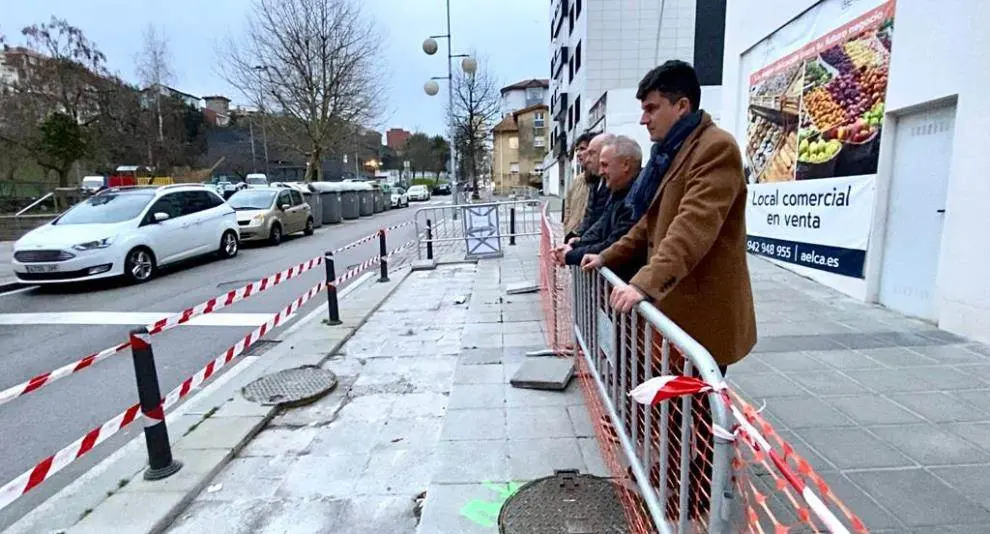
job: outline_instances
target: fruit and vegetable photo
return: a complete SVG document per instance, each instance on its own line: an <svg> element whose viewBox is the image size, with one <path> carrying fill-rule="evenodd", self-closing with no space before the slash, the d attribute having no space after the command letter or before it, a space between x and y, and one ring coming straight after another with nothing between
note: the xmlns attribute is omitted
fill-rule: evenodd
<svg viewBox="0 0 990 534"><path fill-rule="evenodd" d="M875 27L857 30L837 40L821 38L806 45L793 66L772 67L771 76L762 73L751 80L746 151L748 179L755 183L816 179L876 173L880 136L883 128L885 103L894 20L888 18Z"/></svg>

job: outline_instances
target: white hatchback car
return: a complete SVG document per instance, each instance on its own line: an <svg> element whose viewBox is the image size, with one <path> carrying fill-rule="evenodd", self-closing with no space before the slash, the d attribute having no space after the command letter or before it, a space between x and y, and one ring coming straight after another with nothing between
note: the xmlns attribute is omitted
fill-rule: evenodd
<svg viewBox="0 0 990 534"><path fill-rule="evenodd" d="M19 281L30 284L53 284L122 276L138 283L150 280L161 266L200 255L216 253L224 259L236 256L239 249L239 232L235 211L217 194L205 186L176 184L156 188L142 187L109 188L76 205L47 224L31 231L15 243L12 261L13 270Z"/></svg>
<svg viewBox="0 0 990 534"><path fill-rule="evenodd" d="M424 185L412 185L407 192L408 199L414 201L426 201L430 200L431 194L429 189Z"/></svg>

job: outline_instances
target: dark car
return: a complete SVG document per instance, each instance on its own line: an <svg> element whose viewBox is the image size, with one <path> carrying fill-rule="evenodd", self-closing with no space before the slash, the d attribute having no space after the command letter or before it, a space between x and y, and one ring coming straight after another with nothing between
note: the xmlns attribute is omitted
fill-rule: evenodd
<svg viewBox="0 0 990 534"><path fill-rule="evenodd" d="M431 194L438 195L451 195L452 191L449 184L443 183L445 184L439 184L434 187Z"/></svg>

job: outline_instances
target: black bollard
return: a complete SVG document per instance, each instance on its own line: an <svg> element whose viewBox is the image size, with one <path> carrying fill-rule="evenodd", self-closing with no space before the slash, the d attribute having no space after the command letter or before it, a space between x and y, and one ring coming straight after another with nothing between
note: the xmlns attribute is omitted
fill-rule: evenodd
<svg viewBox="0 0 990 534"><path fill-rule="evenodd" d="M147 328L141 327L130 331L130 342L141 409L145 419L144 432L148 454L149 467L144 473L143 478L150 481L164 479L179 471L183 467L181 463L173 459L154 359Z"/></svg>
<svg viewBox="0 0 990 534"><path fill-rule="evenodd" d="M432 222L429 218L426 221L426 239L427 259L432 261L434 252L433 251L433 241Z"/></svg>
<svg viewBox="0 0 990 534"><path fill-rule="evenodd" d="M516 232L515 228L516 216L516 212L514 207L510 207L510 218L509 222L510 226L509 231L510 229L509 244L510 246L514 246L516 243Z"/></svg>
<svg viewBox="0 0 990 534"><path fill-rule="evenodd" d="M386 240L386 233L384 229L379 231L379 247L380 269L380 277L379 282L389 282L388 273L387 247Z"/></svg>
<svg viewBox="0 0 990 534"><path fill-rule="evenodd" d="M327 325L338 325L342 324L339 313L339 307L337 289L334 282L336 278L334 261L332 252L328 250L325 254L325 263L328 303L328 313L329 315Z"/></svg>

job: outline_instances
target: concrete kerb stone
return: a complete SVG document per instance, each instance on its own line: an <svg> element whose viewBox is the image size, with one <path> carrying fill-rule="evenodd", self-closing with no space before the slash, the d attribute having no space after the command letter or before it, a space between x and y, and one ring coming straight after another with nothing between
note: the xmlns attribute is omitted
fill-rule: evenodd
<svg viewBox="0 0 990 534"><path fill-rule="evenodd" d="M140 435L122 448L118 457L112 456L97 466L102 472L78 488L67 487L40 505L58 511L58 515L29 513L6 531L10 534L25 532L65 532L70 534L114 531L123 528L131 532L157 533L166 530L229 461L263 429L281 409L277 406L261 406L243 399L238 392L243 385L265 374L302 365L322 365L332 358L379 307L392 295L412 271L404 269L387 283L370 285L353 299L357 313L341 314L345 324L331 327L316 323L317 315L311 318L312 328L323 329L318 336L305 335L310 328L304 328L281 340L279 344L260 356L248 356L241 363L263 359L261 364L249 365L237 379L223 383L204 397L194 398L198 407L168 420L170 437L176 458L183 462L184 468L165 481L145 482L141 476L146 466L146 452ZM205 429L223 426L223 443L204 442ZM325 350L299 350L295 345L315 341L314 337L331 343ZM146 506L149 496L153 496L156 506Z"/></svg>

